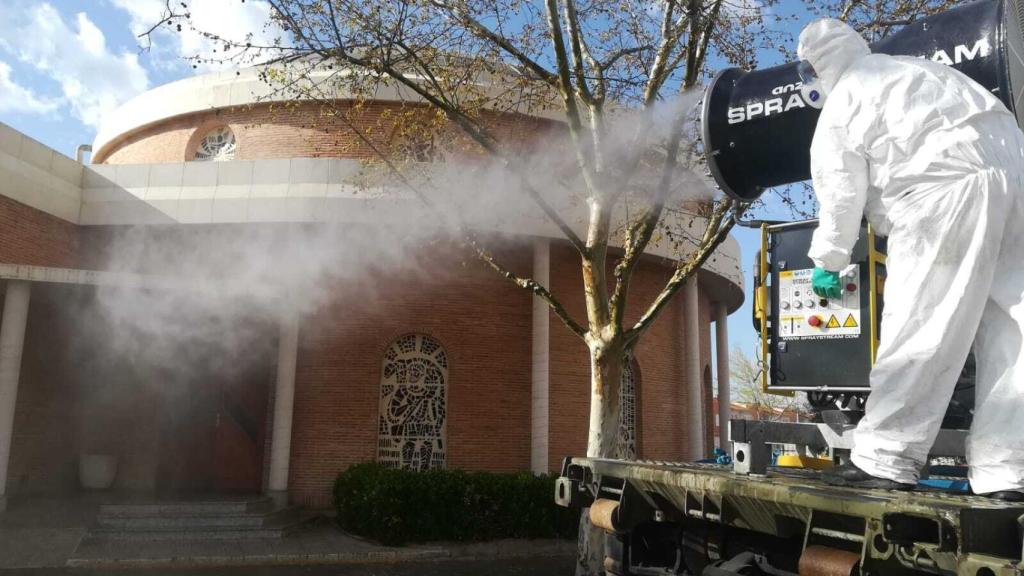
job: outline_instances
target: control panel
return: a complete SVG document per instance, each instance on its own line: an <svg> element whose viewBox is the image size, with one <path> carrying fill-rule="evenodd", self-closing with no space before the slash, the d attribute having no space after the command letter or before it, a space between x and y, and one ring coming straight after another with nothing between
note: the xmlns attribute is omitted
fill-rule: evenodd
<svg viewBox="0 0 1024 576"><path fill-rule="evenodd" d="M766 226L764 230L767 306L764 347L767 370L766 389L784 391L815 391L828 390L859 391L868 389L872 357L872 340L876 336L882 301L881 294L872 291L872 278L879 279L884 275L884 265L871 260L873 254L883 254L884 244L869 234L865 225L859 239L851 251L851 264L839 274L841 294L835 298L821 298L812 291L812 278L815 265L808 255L817 221L805 221ZM874 251L869 251L869 243L874 243Z"/></svg>
<svg viewBox="0 0 1024 576"><path fill-rule="evenodd" d="M861 284L859 271L856 266L851 266L840 274L840 282L843 292L840 298L822 298L814 294L811 284L813 268L781 271L778 276L779 286L779 301L778 332L780 340L856 338L862 333L861 300L860 296Z"/></svg>

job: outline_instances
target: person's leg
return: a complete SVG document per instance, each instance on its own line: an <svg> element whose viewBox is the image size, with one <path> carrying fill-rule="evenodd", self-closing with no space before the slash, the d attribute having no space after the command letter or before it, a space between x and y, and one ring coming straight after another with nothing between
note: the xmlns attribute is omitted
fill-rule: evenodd
<svg viewBox="0 0 1024 576"><path fill-rule="evenodd" d="M871 389L864 416L854 434L853 464L868 474L906 484L914 484L933 444L959 375L965 363L988 298L1007 215L1005 180L1000 172L988 171L950 183L916 190L889 214L894 226L889 238L889 252L880 348L871 375Z"/></svg>
<svg viewBox="0 0 1024 576"><path fill-rule="evenodd" d="M1024 254L1024 197L1024 182L1010 183L1010 189L1021 191L1012 195L1014 204L1008 221L990 294L976 339L975 352L977 371L973 423L967 445L967 451L972 489L977 493L1024 490L1024 268L1020 265Z"/></svg>

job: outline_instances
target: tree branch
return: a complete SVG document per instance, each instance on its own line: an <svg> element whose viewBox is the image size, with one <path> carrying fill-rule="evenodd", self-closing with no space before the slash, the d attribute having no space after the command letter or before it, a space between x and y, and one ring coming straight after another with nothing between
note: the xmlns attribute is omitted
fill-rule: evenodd
<svg viewBox="0 0 1024 576"><path fill-rule="evenodd" d="M569 33L573 68L576 79L576 91L582 101L591 106L597 102L594 95L590 89L584 63L583 47L579 29L579 23L574 0L564 0L567 29ZM600 76L601 72L599 68L594 72Z"/></svg>
<svg viewBox="0 0 1024 576"><path fill-rule="evenodd" d="M557 73L559 81L559 88L564 104L569 131L577 154L578 164L587 186L592 192L597 193L601 190L592 171L594 156L593 140L584 138L580 113L576 100L576 96L571 77L569 61L563 36L557 4L557 0L546 0L547 13L550 35L556 58ZM587 249L591 248L588 242Z"/></svg>
<svg viewBox="0 0 1024 576"><path fill-rule="evenodd" d="M555 87L558 80L557 75L544 67L516 47L506 38L494 32L475 19L458 6L453 6L439 0L434 0L431 4L447 12L469 28L472 33L482 39L492 42L517 60L525 67L535 73L537 77Z"/></svg>
<svg viewBox="0 0 1024 576"><path fill-rule="evenodd" d="M677 44L681 34L677 31L682 28L674 23L674 12L677 5L677 0L667 0L661 27L661 41L654 60L649 76L648 84L644 91L643 100L646 106L653 103L666 79L666 64L671 53Z"/></svg>
<svg viewBox="0 0 1024 576"><path fill-rule="evenodd" d="M852 13L853 10L859 5L863 3L863 0L849 0L838 17L839 20L846 22Z"/></svg>
<svg viewBox="0 0 1024 576"><path fill-rule="evenodd" d="M627 340L636 340L650 325L686 280L699 270L715 250L728 236L737 219L741 216L745 206L727 198L721 202L712 215L703 237L698 245L696 253L686 262L680 262L667 284L636 323L626 333Z"/></svg>
<svg viewBox="0 0 1024 576"><path fill-rule="evenodd" d="M495 271L518 286L531 292L542 300L547 303L549 307L570 330L578 336L585 339L587 331L571 317L562 304L556 300L546 288L533 279L519 276L498 264L490 253L478 245L475 241L471 239L470 244L477 253L478 257L491 267Z"/></svg>
<svg viewBox="0 0 1024 576"><path fill-rule="evenodd" d="M912 18L904 18L906 19L884 20L878 20L860 25L855 28L859 33L870 29L887 28L895 26L904 26L913 23L914 19Z"/></svg>

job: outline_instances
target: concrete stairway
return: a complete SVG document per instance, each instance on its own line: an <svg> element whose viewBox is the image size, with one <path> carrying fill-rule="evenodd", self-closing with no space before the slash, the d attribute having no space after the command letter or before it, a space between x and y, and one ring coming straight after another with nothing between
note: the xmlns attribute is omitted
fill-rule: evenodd
<svg viewBox="0 0 1024 576"><path fill-rule="evenodd" d="M278 508L271 500L264 498L220 498L169 502L158 501L110 504L102 505L88 535L92 538L136 539L146 540L167 539L225 539L280 538L300 527L315 516L293 507Z"/></svg>

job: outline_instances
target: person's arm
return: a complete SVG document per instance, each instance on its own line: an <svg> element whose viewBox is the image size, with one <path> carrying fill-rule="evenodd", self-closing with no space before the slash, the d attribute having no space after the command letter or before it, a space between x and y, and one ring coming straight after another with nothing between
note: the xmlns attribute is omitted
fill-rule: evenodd
<svg viewBox="0 0 1024 576"><path fill-rule="evenodd" d="M813 187L819 204L819 225L814 234L808 255L818 267L828 271L840 271L849 264L852 250L859 236L869 183L869 168L865 150L866 128L874 123L878 112L865 105L863 98L842 87L850 84L844 81L838 86L835 94L831 94L817 125L811 149L811 167Z"/></svg>

